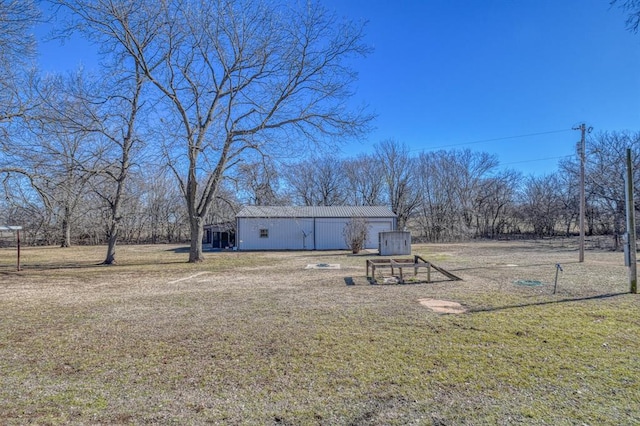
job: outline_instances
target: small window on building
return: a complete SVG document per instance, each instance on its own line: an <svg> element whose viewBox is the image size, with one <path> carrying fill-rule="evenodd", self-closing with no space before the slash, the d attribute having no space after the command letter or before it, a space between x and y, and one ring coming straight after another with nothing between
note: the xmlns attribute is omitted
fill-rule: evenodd
<svg viewBox="0 0 640 426"><path fill-rule="evenodd" d="M260 236L260 238L268 238L269 234L268 229L261 229L259 230Z"/></svg>

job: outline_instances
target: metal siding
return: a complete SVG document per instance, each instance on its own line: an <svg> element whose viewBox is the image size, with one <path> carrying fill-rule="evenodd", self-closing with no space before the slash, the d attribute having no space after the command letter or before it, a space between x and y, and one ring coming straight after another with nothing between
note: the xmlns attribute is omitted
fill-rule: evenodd
<svg viewBox="0 0 640 426"><path fill-rule="evenodd" d="M364 248L369 249L377 249L379 244L378 234L381 232L391 231L394 230L393 220L381 220L369 219L368 222L369 226L369 230L367 239Z"/></svg>
<svg viewBox="0 0 640 426"><path fill-rule="evenodd" d="M240 250L296 250L313 249L313 219L271 218L238 218L238 246ZM260 238L260 229L268 229L269 234L268 238Z"/></svg>
<svg viewBox="0 0 640 426"><path fill-rule="evenodd" d="M316 250L340 250L348 248L343 235L343 230L349 219L345 218L316 218Z"/></svg>
<svg viewBox="0 0 640 426"><path fill-rule="evenodd" d="M300 219L296 220L296 224L298 225L298 229L300 238L302 238L302 244L301 249L306 250L311 250L315 249L314 220L313 218L308 218L306 219Z"/></svg>
<svg viewBox="0 0 640 426"><path fill-rule="evenodd" d="M237 245L239 250L343 250L348 248L343 235L343 230L350 218L272 218L261 218L237 217ZM368 237L364 248L371 249L378 249L378 232L395 230L395 218L374 218L366 217L369 227ZM259 229L269 229L269 238L260 238Z"/></svg>

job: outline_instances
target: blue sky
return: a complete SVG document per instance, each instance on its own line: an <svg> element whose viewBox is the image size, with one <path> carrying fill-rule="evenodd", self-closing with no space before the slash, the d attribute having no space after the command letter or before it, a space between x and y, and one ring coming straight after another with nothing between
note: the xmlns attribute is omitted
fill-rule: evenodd
<svg viewBox="0 0 640 426"><path fill-rule="evenodd" d="M368 21L366 42L375 49L368 58L354 62L359 75L355 104L366 103L377 116L374 130L364 142L348 142L343 150L346 156L371 151L373 144L391 138L407 144L413 152L465 148L497 155L502 166L537 175L554 172L560 157L573 155L581 133L570 129L584 122L596 131L640 130L640 36L626 31L624 11L610 7L609 0L323 0L326 7L341 16ZM58 42L40 43L41 61L45 70L73 70L81 63L91 64L94 56L91 47L77 39L61 47Z"/></svg>
<svg viewBox="0 0 640 426"><path fill-rule="evenodd" d="M608 0L457 0L402 1L331 0L326 3L340 15L369 21L366 41L376 49L370 57L357 63L359 73L358 100L369 104L378 115L376 128L366 144L348 144L347 152L366 152L371 144L391 137L403 142L417 152L423 150L465 148L496 154L503 166L538 175L556 170L559 157L573 154L581 132L569 130L583 122L597 130L640 130L640 36L626 31L624 11L610 7ZM550 134L485 142L480 141L555 131L565 131Z"/></svg>

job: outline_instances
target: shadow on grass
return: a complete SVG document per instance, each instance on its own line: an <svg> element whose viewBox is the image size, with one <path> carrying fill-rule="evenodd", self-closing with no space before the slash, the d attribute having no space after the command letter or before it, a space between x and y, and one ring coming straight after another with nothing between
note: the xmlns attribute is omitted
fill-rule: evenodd
<svg viewBox="0 0 640 426"><path fill-rule="evenodd" d="M171 252L177 254L188 254L190 250L190 247L188 246L180 246L182 247L177 247L165 250L168 252ZM204 247L203 250L204 251L205 251Z"/></svg>
<svg viewBox="0 0 640 426"><path fill-rule="evenodd" d="M554 300L541 302L525 303L512 305L493 307L488 308L470 309L468 313L473 313L492 312L510 309L538 306L558 304L570 302L607 299L630 294L630 292L621 292L619 293L609 293L600 295L575 298L566 298L558 300Z"/></svg>
<svg viewBox="0 0 640 426"><path fill-rule="evenodd" d="M106 271L110 268L124 268L150 266L184 264L188 264L187 260L181 260L177 261L140 262L116 262L110 265L102 262L94 263L71 263L67 264L63 263L49 264L44 264L38 263L21 265L21 271L12 270L0 271L0 274L5 275L15 275L23 272L27 272L31 271L40 272L58 270L77 270L88 269L105 268Z"/></svg>
<svg viewBox="0 0 640 426"><path fill-rule="evenodd" d="M422 280L414 280L410 279L403 282L394 282L391 280L388 282L384 282L384 276L381 281L368 277L366 279L370 285L383 286L405 286L418 285L431 284L450 283L456 281L449 279L432 279L428 281L426 279ZM389 276L385 278L396 278Z"/></svg>
<svg viewBox="0 0 640 426"><path fill-rule="evenodd" d="M203 253L230 252L237 252L237 250L208 247L203 247L202 250ZM182 247L177 247L165 250L168 252L171 252L177 254L187 254L191 251L189 246L180 246Z"/></svg>

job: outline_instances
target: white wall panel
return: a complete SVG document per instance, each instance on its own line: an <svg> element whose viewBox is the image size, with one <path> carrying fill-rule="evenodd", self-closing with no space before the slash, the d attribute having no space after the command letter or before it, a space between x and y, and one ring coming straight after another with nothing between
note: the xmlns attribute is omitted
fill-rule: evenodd
<svg viewBox="0 0 640 426"><path fill-rule="evenodd" d="M286 218L238 218L238 226L237 245L240 250L298 250L313 249L313 219L307 218L302 219ZM260 238L260 229L268 229L268 238Z"/></svg>
<svg viewBox="0 0 640 426"><path fill-rule="evenodd" d="M393 222L391 219L387 220L381 220L369 219L368 222L369 227L368 232L368 236L365 245L365 249L378 249L379 242L378 237L379 232L394 231Z"/></svg>
<svg viewBox="0 0 640 426"><path fill-rule="evenodd" d="M343 230L349 219L343 218L316 218L316 250L329 250L348 249L343 234Z"/></svg>

